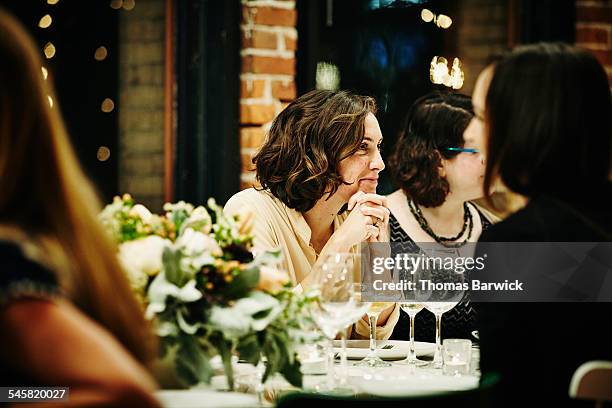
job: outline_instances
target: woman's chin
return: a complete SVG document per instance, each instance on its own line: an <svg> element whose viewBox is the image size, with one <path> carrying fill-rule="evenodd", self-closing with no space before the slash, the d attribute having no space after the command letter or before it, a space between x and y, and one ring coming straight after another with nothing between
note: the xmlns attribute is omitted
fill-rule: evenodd
<svg viewBox="0 0 612 408"><path fill-rule="evenodd" d="M359 190L364 192L367 193L376 193L376 190L378 183L376 180L360 180L359 183Z"/></svg>

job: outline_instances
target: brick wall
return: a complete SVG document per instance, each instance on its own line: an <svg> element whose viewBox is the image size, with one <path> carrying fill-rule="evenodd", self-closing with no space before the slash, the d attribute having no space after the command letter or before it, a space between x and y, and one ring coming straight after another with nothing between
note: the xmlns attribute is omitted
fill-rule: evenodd
<svg viewBox="0 0 612 408"><path fill-rule="evenodd" d="M598 59L607 71L609 82L612 86L612 0L590 0L592 1L576 0L576 45L589 49Z"/></svg>
<svg viewBox="0 0 612 408"><path fill-rule="evenodd" d="M465 76L464 85L461 92L470 96L478 74L486 67L489 56L506 50L508 45L507 31L508 7L505 1L493 0L460 0L457 5L457 16L452 16L455 33L455 44L457 55L462 62ZM450 55L446 57L451 61L454 55Z"/></svg>
<svg viewBox="0 0 612 408"><path fill-rule="evenodd" d="M241 48L240 101L240 136L242 169L241 178L241 188L251 187L255 183L255 179L251 159L253 155L261 145L272 120L288 103L296 97L295 74L295 53L297 42L297 32L296 28L297 18L295 1L281 0L242 0Z"/></svg>
<svg viewBox="0 0 612 408"><path fill-rule="evenodd" d="M460 91L467 95L471 95L478 75L487 65L489 57L493 54L500 53L506 50L508 46L508 14L509 10L507 1L491 0L459 0L456 5L456 15L452 16L454 29L456 55L461 59L465 76L464 85ZM520 208L521 202L517 197L509 193L496 193L493 198L497 208L493 208L483 199L476 200L477 203L497 215L503 218Z"/></svg>
<svg viewBox="0 0 612 408"><path fill-rule="evenodd" d="M164 182L163 106L164 42L164 30L165 0L136 1L136 5L131 11L121 10L119 26L120 59L119 92L119 144L120 148L119 169L119 192L129 192L136 199L155 211L160 211L164 200L163 192Z"/></svg>
<svg viewBox="0 0 612 408"><path fill-rule="evenodd" d="M589 50L594 54L607 72L609 84L612 88L612 0L593 0L589 1L581 0L576 0L576 45L580 46ZM612 166L610 167L609 179L612 183Z"/></svg>
<svg viewBox="0 0 612 408"><path fill-rule="evenodd" d="M459 0L457 7L458 13L453 18L456 29L457 40L456 45L458 55L464 64L465 82L462 92L470 95L475 81L478 74L486 65L487 56L505 50L508 45L508 3L495 0ZM576 45L586 48L592 51L605 68L612 86L612 0L576 0Z"/></svg>

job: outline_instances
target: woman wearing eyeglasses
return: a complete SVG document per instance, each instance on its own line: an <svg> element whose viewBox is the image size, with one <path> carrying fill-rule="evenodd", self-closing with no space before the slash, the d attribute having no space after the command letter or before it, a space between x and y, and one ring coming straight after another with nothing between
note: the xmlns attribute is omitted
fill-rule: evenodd
<svg viewBox="0 0 612 408"><path fill-rule="evenodd" d="M395 247L406 253L419 253L419 243L438 243L440 247L460 248L470 242L476 242L483 230L490 226L493 217L469 201L483 196L484 157L482 153L482 134L465 132L475 114L469 97L460 94L433 92L418 99L411 107L402 126L395 151L388 161L393 176L400 188L388 197L390 239ZM475 327L475 315L469 301L463 301L442 316L443 337L468 338ZM418 341L435 341L435 318L432 312L423 309L415 318L415 336ZM408 316L403 312L392 338L408 338Z"/></svg>

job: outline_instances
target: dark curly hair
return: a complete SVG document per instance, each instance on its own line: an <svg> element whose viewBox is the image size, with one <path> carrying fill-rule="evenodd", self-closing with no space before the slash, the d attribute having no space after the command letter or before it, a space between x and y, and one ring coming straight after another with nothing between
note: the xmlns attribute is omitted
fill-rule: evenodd
<svg viewBox="0 0 612 408"><path fill-rule="evenodd" d="M449 191L448 181L438 173L442 158L451 159L459 153L444 149L450 147L463 147L464 143L463 134L474 114L470 98L465 95L447 92L432 92L416 100L408 112L401 128L395 150L389 159L389 167L392 175L396 182L408 196L419 205L427 207L438 207L444 202Z"/></svg>
<svg viewBox="0 0 612 408"><path fill-rule="evenodd" d="M364 122L368 113L376 114L376 104L373 98L354 94L346 91L313 90L294 100L274 119L265 142L253 159L256 169L257 179L263 188L268 190L290 208L303 212L310 210L320 198L327 194L330 198L344 182L339 173L339 163L357 151L362 141L365 131Z"/></svg>

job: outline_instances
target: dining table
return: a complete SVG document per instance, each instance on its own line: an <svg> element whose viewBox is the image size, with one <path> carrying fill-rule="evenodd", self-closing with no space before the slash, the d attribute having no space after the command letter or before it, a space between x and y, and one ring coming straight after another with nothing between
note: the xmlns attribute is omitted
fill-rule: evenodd
<svg viewBox="0 0 612 408"><path fill-rule="evenodd" d="M285 392L300 391L328 393L329 378L323 365L321 370L313 369L318 363L304 364L303 385L301 389L291 386L281 375L275 375L261 385L262 365L256 367L247 363L234 361L234 390L230 392L226 377L222 371L220 362L215 362L219 367L218 375L214 376L210 384L201 384L188 389L180 390L163 389L156 392L156 397L165 408L193 408L216 407L221 408L266 407L274 406L275 400ZM331 393L353 396L367 395L388 397L417 396L478 388L480 375L478 368L478 349L476 345L472 350L471 370L466 374L456 375L446 375L441 368L423 367L405 364L396 358L387 358L391 366L374 368L358 366L359 360L348 360L347 365L341 365L337 359L334 366L334 382L336 390ZM419 355L422 360L431 360L434 351ZM408 342L394 341L395 345L406 347ZM390 343L380 342L379 347L383 350ZM436 345L430 344L429 351Z"/></svg>

